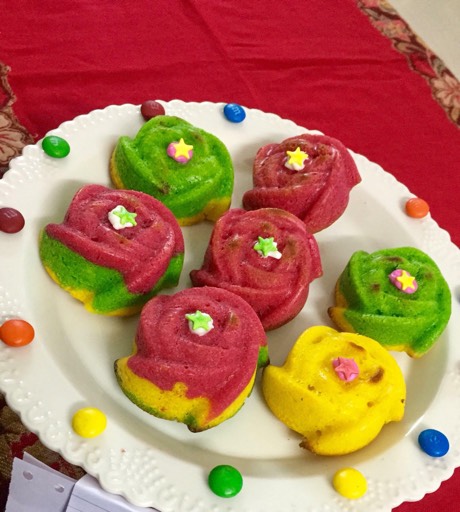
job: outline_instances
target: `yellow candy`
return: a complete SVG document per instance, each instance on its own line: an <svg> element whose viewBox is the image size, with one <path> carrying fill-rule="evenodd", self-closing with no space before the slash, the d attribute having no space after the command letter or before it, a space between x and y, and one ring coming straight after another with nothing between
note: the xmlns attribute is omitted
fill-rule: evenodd
<svg viewBox="0 0 460 512"><path fill-rule="evenodd" d="M349 499L356 499L361 497L367 492L367 482L364 476L357 469L347 467L349 468L344 468L336 472L333 478L333 485L336 491L343 496Z"/></svg>
<svg viewBox="0 0 460 512"><path fill-rule="evenodd" d="M98 436L105 430L107 423L106 416L98 409L90 407L79 409L73 416L72 423L73 430L82 437L91 438Z"/></svg>

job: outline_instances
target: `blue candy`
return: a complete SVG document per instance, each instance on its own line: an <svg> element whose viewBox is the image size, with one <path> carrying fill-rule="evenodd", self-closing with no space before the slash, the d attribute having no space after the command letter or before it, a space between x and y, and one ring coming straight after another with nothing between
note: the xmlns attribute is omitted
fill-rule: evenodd
<svg viewBox="0 0 460 512"><path fill-rule="evenodd" d="M224 114L227 119L232 122L236 123L240 123L245 119L246 115L245 111L242 106L235 103L228 103L224 108Z"/></svg>
<svg viewBox="0 0 460 512"><path fill-rule="evenodd" d="M432 429L426 429L419 434L418 441L420 446L424 452L433 457L442 457L448 452L449 448L449 442L446 436L442 432Z"/></svg>

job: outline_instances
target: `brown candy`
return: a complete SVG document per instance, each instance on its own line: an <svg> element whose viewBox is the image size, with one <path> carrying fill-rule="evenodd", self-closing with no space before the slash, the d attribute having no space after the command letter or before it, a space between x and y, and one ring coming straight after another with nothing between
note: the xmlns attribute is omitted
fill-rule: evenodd
<svg viewBox="0 0 460 512"><path fill-rule="evenodd" d="M24 227L25 221L23 216L18 210L9 207L0 208L0 231L8 233L15 233L20 231Z"/></svg>
<svg viewBox="0 0 460 512"><path fill-rule="evenodd" d="M165 115L165 110L163 106L159 102L152 100L148 100L141 105L141 113L145 120L148 120L154 117L161 115Z"/></svg>

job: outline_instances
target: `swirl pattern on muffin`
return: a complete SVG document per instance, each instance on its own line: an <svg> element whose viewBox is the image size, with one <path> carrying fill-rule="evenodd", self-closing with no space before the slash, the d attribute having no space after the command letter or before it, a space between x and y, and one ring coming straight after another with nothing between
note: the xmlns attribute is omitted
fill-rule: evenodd
<svg viewBox="0 0 460 512"><path fill-rule="evenodd" d="M308 233L304 224L295 216L284 210L272 208L263 208L255 211L247 211L240 209L232 209L219 219L214 227L201 269L190 271L192 283L196 286L214 286L224 288L242 297L254 308L266 330L274 329L286 323L296 316L304 306L308 296L310 282L323 274L318 246L314 237ZM270 245L274 250L270 253Z"/></svg>
<svg viewBox="0 0 460 512"><path fill-rule="evenodd" d="M299 217L306 225L309 232L316 233L328 227L342 215L348 203L350 190L362 180L355 163L345 146L339 140L323 135L303 134L285 140L278 144L269 144L262 147L257 152L253 166L253 189L246 191L243 197L243 207L248 210L266 207L274 207L284 209ZM288 164L293 159L292 165Z"/></svg>
<svg viewBox="0 0 460 512"><path fill-rule="evenodd" d="M405 381L398 365L390 353L374 340L354 333L340 333L330 327L314 326L303 332L291 350L283 366L279 367L271 365L264 369L262 383L263 395L271 411L286 425L303 436L302 447L321 455L340 455L353 452L369 444L379 433L386 423L401 420L404 414L406 391Z"/></svg>
<svg viewBox="0 0 460 512"><path fill-rule="evenodd" d="M84 303L86 308L92 312L109 315L126 315L135 313L160 289L177 285L182 268L184 251L184 240L180 227L171 212L160 202L148 195L137 191L115 190L99 185L86 185L76 193L69 206L63 222L59 224L48 224L41 232L39 245L40 257L46 270L56 282L73 296ZM115 210L125 212L117 214L119 219L124 216L131 222L116 228L109 219Z"/></svg>
<svg viewBox="0 0 460 512"><path fill-rule="evenodd" d="M404 351L413 357L419 357L425 354L435 343L447 325L451 314L451 294L448 285L435 262L421 250L411 247L404 247L381 250L370 254L360 250L353 254L338 280L335 289L335 306L329 308L329 316L341 330L358 333L374 338L389 350Z"/></svg>
<svg viewBox="0 0 460 512"><path fill-rule="evenodd" d="M190 225L205 219L215 221L229 208L233 190L234 176L232 160L226 147L217 137L175 116L156 116L144 124L133 139L125 136L119 139L113 152L110 163L110 173L112 181L116 187L142 191L158 199L172 211L180 225ZM174 153L174 146L178 152Z"/></svg>
<svg viewBox="0 0 460 512"><path fill-rule="evenodd" d="M135 339L134 354L115 361L115 370L118 381L124 393L138 406L149 413L158 417L185 423L191 431L202 431L217 425L234 415L241 407L252 389L257 369L268 364L266 336L258 317L247 303L236 295L218 288L203 287L185 289L173 295L163 295L155 297L145 305L142 311ZM199 326L194 323L198 316L200 321Z"/></svg>

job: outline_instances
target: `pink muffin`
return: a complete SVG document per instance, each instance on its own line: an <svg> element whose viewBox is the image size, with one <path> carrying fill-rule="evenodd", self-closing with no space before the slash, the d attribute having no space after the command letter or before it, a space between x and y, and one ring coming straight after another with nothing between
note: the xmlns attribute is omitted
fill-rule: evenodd
<svg viewBox="0 0 460 512"><path fill-rule="evenodd" d="M265 330L272 330L285 324L298 314L306 302L311 281L323 274L318 247L313 235L309 234L304 223L292 214L284 210L272 208L264 208L253 211L247 211L240 209L232 209L222 216L216 223L209 242L201 269L191 271L190 276L194 286L214 286L226 289L240 296L251 305L259 317Z"/></svg>
<svg viewBox="0 0 460 512"><path fill-rule="evenodd" d="M310 233L316 233L328 227L342 215L348 203L350 190L361 181L355 162L345 146L339 140L323 135L303 134L285 140L279 144L268 144L258 150L253 167L253 182L254 188L246 192L243 197L243 205L246 210L253 210L266 207L273 207L287 210L302 220Z"/></svg>

